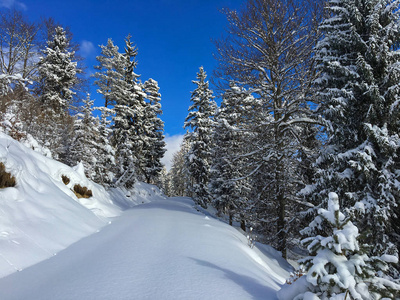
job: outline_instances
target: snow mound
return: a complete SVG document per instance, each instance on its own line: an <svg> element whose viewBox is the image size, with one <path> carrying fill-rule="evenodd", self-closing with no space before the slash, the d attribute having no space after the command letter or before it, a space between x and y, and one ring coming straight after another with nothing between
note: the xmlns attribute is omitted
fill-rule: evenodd
<svg viewBox="0 0 400 300"><path fill-rule="evenodd" d="M26 147L4 134L0 132L0 162L4 164L7 171L16 178L16 186L0 189L0 278L50 257L80 239L96 231L109 222L109 218L120 215L121 209L114 204L104 188L92 182L85 177L82 167L72 168L45 156ZM91 190L93 197L78 199L72 190L76 184ZM69 180L67 186L63 181L62 176L66 176Z"/></svg>

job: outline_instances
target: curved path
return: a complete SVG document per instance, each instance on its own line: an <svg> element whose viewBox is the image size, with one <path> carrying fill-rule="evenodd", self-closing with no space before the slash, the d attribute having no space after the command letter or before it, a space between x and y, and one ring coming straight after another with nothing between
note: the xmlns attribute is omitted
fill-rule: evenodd
<svg viewBox="0 0 400 300"><path fill-rule="evenodd" d="M52 258L0 280L0 299L36 299L40 300L75 299L201 299L276 299L275 293L288 275L288 272L281 268L277 259L262 253L257 249L250 249L244 236L235 229L195 210L192 201L187 198L170 198L171 200L157 201L141 205L127 211L99 232L79 241Z"/></svg>

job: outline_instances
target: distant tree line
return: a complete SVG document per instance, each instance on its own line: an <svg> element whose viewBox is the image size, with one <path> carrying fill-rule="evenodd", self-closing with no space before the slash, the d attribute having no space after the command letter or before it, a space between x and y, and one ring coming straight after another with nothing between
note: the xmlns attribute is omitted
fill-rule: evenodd
<svg viewBox="0 0 400 300"><path fill-rule="evenodd" d="M83 60L78 54L79 44L75 43L71 32L50 18L37 23L31 22L20 12L14 9L1 11L0 36L0 124L2 131L40 152L72 166L81 162L85 168L86 175L94 181L107 186L119 186L131 188L137 179L151 183L159 182L163 166L160 161L165 151L164 144L163 123L159 117L162 113L158 83L152 78L143 83L135 72L137 51L129 34L125 40L125 48L122 54L110 38L106 46L101 46L101 54L97 58L98 63L94 77L99 93L104 97L104 106L94 107L94 102L88 92L90 82L85 75Z"/></svg>
<svg viewBox="0 0 400 300"><path fill-rule="evenodd" d="M399 125L400 81L400 55L399 0L333 0L329 1L259 0L247 0L241 11L226 10L228 25L226 37L216 41L218 67L212 76L216 87L221 92L222 102L218 108L202 67L198 73L185 126L188 130L180 150L173 158L172 167L164 181L165 190L171 195L192 196L196 203L205 208L213 206L220 216L241 225L242 229L255 228L260 240L272 244L287 258L288 251L302 244L310 256L302 262L307 278L307 291L295 299L306 299L311 293L323 299L334 299L335 295L352 299L366 299L395 298L400 288L398 257L400 241L400 129Z"/></svg>

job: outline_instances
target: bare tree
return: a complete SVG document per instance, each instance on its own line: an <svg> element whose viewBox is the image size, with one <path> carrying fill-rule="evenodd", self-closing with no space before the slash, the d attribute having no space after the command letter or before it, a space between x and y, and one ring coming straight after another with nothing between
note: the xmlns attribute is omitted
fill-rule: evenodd
<svg viewBox="0 0 400 300"><path fill-rule="evenodd" d="M269 0L248 0L241 11L225 10L229 24L227 36L215 42L218 51L216 55L219 65L214 75L219 87L223 88L231 82L248 89L262 104L262 108L255 112L260 116L260 120L253 129L257 136L252 152L247 155L253 160L249 175L255 178L258 192L258 219L264 221L262 226L266 234L270 234L271 223L275 225L275 234L273 242L286 258L288 218L295 205L288 205L288 201L298 202L296 195L296 156L301 143L302 125L317 123L311 116L309 105L313 100L312 93L312 81L315 77L312 52L314 46L319 37L317 27L319 15L322 17L323 1ZM272 207L271 211L266 211Z"/></svg>
<svg viewBox="0 0 400 300"><path fill-rule="evenodd" d="M2 74L13 75L20 74L23 79L32 79L33 76L37 69L36 64L39 57L39 50L36 43L38 28L37 24L29 21L16 9L3 11L0 16L0 71Z"/></svg>

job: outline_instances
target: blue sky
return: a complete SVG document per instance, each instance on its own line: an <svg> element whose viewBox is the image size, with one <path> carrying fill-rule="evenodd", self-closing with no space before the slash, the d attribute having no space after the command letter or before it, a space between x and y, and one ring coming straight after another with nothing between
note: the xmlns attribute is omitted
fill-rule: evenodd
<svg viewBox="0 0 400 300"><path fill-rule="evenodd" d="M190 92L196 87L191 81L196 79L199 66L203 66L210 77L216 64L213 55L215 48L211 40L219 38L223 33L227 24L226 17L219 11L223 8L228 7L232 9L239 9L244 0L147 0L143 1L135 0L31 0L0 0L0 7L5 8L13 6L23 11L30 20L38 20L42 17L52 17L64 26L69 26L74 36L74 40L81 45L81 55L85 57L88 72L93 72L93 67L96 63L95 57L100 54L98 45L107 43L107 39L111 38L121 49L124 45L124 38L130 33L139 50L137 58L139 64L136 72L141 75L142 81L152 78L158 81L162 96L163 120L165 124L165 131L170 148L176 149L184 132L183 125L190 102ZM92 98L96 99L96 105L103 105L101 97L95 93L96 87L92 88Z"/></svg>
<svg viewBox="0 0 400 300"><path fill-rule="evenodd" d="M107 43L109 37L122 49L124 38L130 33L139 50L137 58L139 64L136 72L140 75L143 82L149 78L154 78L159 83L164 114L162 118L165 123L165 132L169 135L182 134L186 131L182 127L190 102L190 92L196 87L191 81L195 79L199 67L203 66L210 76L215 64L212 54L216 50L211 40L219 38L226 28L226 18L219 10L225 7L236 9L240 7L242 0L148 0L144 1L134 0L70 0L66 1L58 0L0 0L0 6L5 7L14 6L21 9L31 20L38 20L41 16L52 17L65 26L69 26L74 36L74 40L81 44L81 53L86 59L85 63L89 72L93 71L92 67L96 64L95 57L100 54L98 45ZM98 105L102 104L98 95L93 94L92 98L99 99Z"/></svg>

